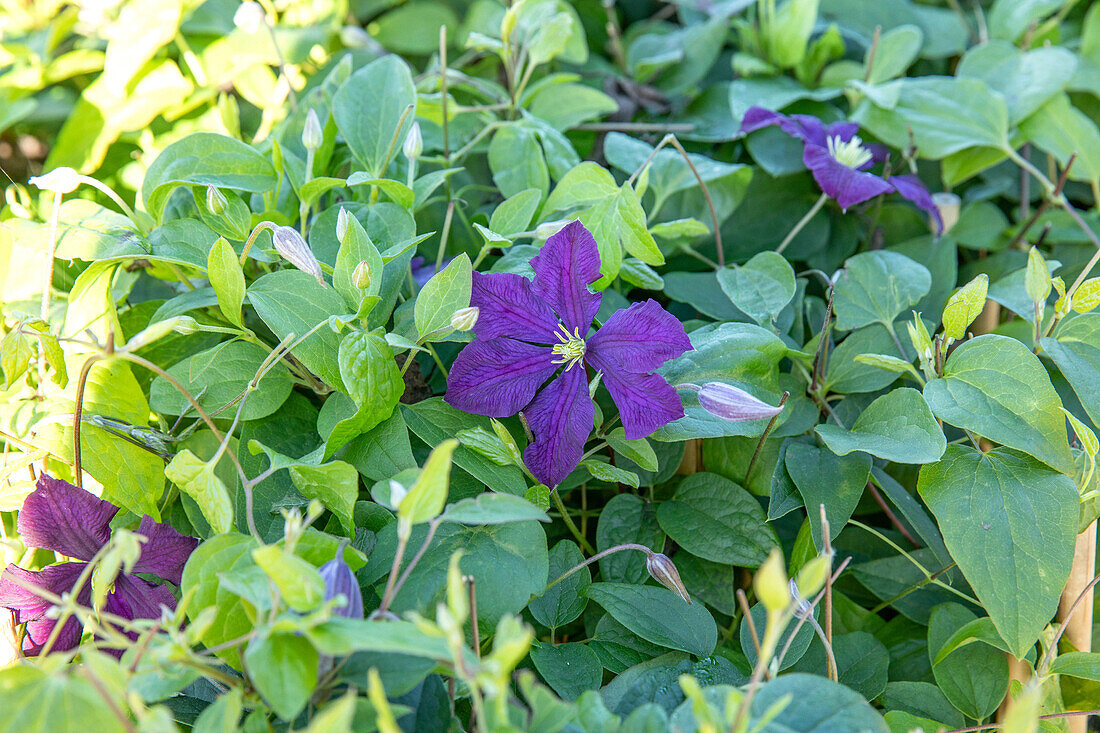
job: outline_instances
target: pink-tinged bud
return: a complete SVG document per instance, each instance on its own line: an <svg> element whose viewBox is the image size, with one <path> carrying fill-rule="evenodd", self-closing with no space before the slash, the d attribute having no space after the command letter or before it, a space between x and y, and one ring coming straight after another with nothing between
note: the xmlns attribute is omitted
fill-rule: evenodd
<svg viewBox="0 0 1100 733"><path fill-rule="evenodd" d="M772 406L758 399L745 391L733 386L717 382L710 382L702 385L698 392L698 398L701 406L710 413L729 421L735 422L771 418L782 412L782 406Z"/></svg>
<svg viewBox="0 0 1100 733"><path fill-rule="evenodd" d="M335 614L346 618L361 619L364 614L364 608L361 589L354 574L343 558L344 546L340 546L334 558L319 568L319 572L324 582L324 600L329 601L342 594L346 600L345 605L334 609Z"/></svg>
<svg viewBox="0 0 1100 733"><path fill-rule="evenodd" d="M677 569L672 560L662 553L652 553L647 556L646 563L647 570L651 577L662 585L676 593L688 604L692 603L685 586L682 582Z"/></svg>
<svg viewBox="0 0 1100 733"><path fill-rule="evenodd" d="M345 243L349 228L349 219L350 215L345 208L341 207L338 211L338 215L336 229L337 239L341 245Z"/></svg>
<svg viewBox="0 0 1100 733"><path fill-rule="evenodd" d="M451 319L451 326L457 331L468 331L474 328L477 322L479 315L479 308L475 306L462 308L455 311Z"/></svg>
<svg viewBox="0 0 1100 733"><path fill-rule="evenodd" d="M277 252L285 259L297 268L313 276L324 285L322 272L318 262L307 243L297 231L291 227L285 226L278 226L272 233L272 241Z"/></svg>

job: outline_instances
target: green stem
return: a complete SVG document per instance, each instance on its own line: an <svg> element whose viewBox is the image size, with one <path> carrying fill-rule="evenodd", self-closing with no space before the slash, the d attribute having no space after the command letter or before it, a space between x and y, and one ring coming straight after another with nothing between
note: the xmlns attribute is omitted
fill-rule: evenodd
<svg viewBox="0 0 1100 733"><path fill-rule="evenodd" d="M780 254L784 251L794 238L809 222L820 210L829 198L827 194L822 193L811 209L802 217L788 233L784 239L776 249L775 253Z"/></svg>
<svg viewBox="0 0 1100 733"><path fill-rule="evenodd" d="M595 549L580 532L570 516L556 488L551 491L551 497L560 513L563 520L570 532L578 542L584 551L590 554L595 554Z"/></svg>

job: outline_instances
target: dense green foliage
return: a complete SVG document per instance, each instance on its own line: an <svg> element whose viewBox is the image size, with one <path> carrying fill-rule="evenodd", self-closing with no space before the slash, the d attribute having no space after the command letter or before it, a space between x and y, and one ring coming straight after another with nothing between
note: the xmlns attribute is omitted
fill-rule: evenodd
<svg viewBox="0 0 1100 733"><path fill-rule="evenodd" d="M0 162L12 176L0 218L2 560L35 571L64 558L23 542L17 518L40 473L82 485L121 509L72 593L42 595L43 614L83 624L83 644L0 668L0 730L621 731L935 731L994 721L1016 731L1070 729L1058 714L1100 708L1100 654L1076 648L1057 615L1079 537L1099 516L1100 368L1100 7L1071 0L948 2L833 0L620 1L499 0L125 0L121 2L0 2ZM682 398L684 415L637 439L605 377L589 370L595 415L580 464L556 487L539 483L524 414L488 418L448 404L448 374L492 312L469 310L484 274L533 275L532 258L572 219L594 235L599 256L597 324L650 297L682 324L693 347L657 370ZM885 192L843 209L807 163L810 144L773 125L741 133L753 108L859 124L861 139L828 139L832 164L865 151ZM143 515L200 540L173 590L179 606L145 618L110 605L130 576L141 548ZM944 233L901 187L899 174L915 174L932 193ZM341 604L361 595L365 618Z"/></svg>

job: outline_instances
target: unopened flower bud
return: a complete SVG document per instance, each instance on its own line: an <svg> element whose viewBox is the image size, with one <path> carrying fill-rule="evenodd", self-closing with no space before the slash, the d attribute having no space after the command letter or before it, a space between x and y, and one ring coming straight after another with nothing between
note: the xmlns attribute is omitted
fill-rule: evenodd
<svg viewBox="0 0 1100 733"><path fill-rule="evenodd" d="M918 314L914 313L914 317L912 321L907 323L907 329L910 340L914 348L923 360L930 360L932 356L932 343L931 338L922 320Z"/></svg>
<svg viewBox="0 0 1100 733"><path fill-rule="evenodd" d="M413 161L420 157L423 149L423 144L421 132L419 124L414 121L405 139L403 146L403 152L406 158Z"/></svg>
<svg viewBox="0 0 1100 733"><path fill-rule="evenodd" d="M944 234L948 233L958 221L960 215L961 205L961 200L959 196L955 194L946 192L932 193L932 200L941 218L943 227L941 232ZM934 229L934 222L930 222L930 226Z"/></svg>
<svg viewBox="0 0 1100 733"><path fill-rule="evenodd" d="M79 186L81 175L71 167L58 167L43 175L29 178L29 183L43 190L47 190L59 195L71 193Z"/></svg>
<svg viewBox="0 0 1100 733"><path fill-rule="evenodd" d="M390 491L389 503L391 507L396 508L400 505L408 493L408 489L403 485L395 480L392 479L389 481Z"/></svg>
<svg viewBox="0 0 1100 733"><path fill-rule="evenodd" d="M568 224L570 220L555 220L553 221L545 222L537 226L535 233L536 238L545 240L554 235Z"/></svg>
<svg viewBox="0 0 1100 733"><path fill-rule="evenodd" d="M709 382L702 385L698 393L699 403L706 411L728 421L736 422L771 418L782 412L782 406L772 406L762 401L745 391L731 385L717 382Z"/></svg>
<svg viewBox="0 0 1100 733"><path fill-rule="evenodd" d="M459 309L454 312L451 318L451 326L457 331L467 331L473 329L478 320L479 314L479 308L473 306Z"/></svg>
<svg viewBox="0 0 1100 733"><path fill-rule="evenodd" d="M687 591L672 560L662 553L652 553L647 556L646 567L649 574L657 582L676 593L688 604L692 603Z"/></svg>
<svg viewBox="0 0 1100 733"><path fill-rule="evenodd" d="M340 245L345 244L349 229L349 221L350 215L347 210L342 207L338 211L338 216L336 226L336 234Z"/></svg>
<svg viewBox="0 0 1100 733"><path fill-rule="evenodd" d="M192 316L181 315L175 319L173 330L177 333L185 335L190 335L198 332L198 322Z"/></svg>
<svg viewBox="0 0 1100 733"><path fill-rule="evenodd" d="M753 587L757 597L769 613L783 612L790 605L791 599L781 551L776 547L758 569L753 578Z"/></svg>
<svg viewBox="0 0 1100 733"><path fill-rule="evenodd" d="M369 287L372 281L372 273L369 261L363 260L355 268L352 275L352 281L356 288L365 289Z"/></svg>
<svg viewBox="0 0 1100 733"><path fill-rule="evenodd" d="M226 198L216 186L207 186L206 193L206 204L209 211L216 216L220 216L225 212L228 202Z"/></svg>
<svg viewBox="0 0 1100 733"><path fill-rule="evenodd" d="M307 114L303 129L301 140L303 145L307 151L314 151L318 149L322 143L323 139L323 134L319 120L316 111L311 108Z"/></svg>
<svg viewBox="0 0 1100 733"><path fill-rule="evenodd" d="M370 48L378 44L364 29L358 26L350 25L341 28L339 32L340 41L345 47L356 49Z"/></svg>
<svg viewBox="0 0 1100 733"><path fill-rule="evenodd" d="M129 351L136 351L162 338L172 332L183 333L181 329L188 328L192 334L197 330L195 320L188 316L181 315L152 323L128 341L125 348Z"/></svg>
<svg viewBox="0 0 1100 733"><path fill-rule="evenodd" d="M247 0L238 7L234 14L233 19L234 25L238 28L247 33L254 33L258 31L266 19L266 13L260 4L252 0Z"/></svg>
<svg viewBox="0 0 1100 733"><path fill-rule="evenodd" d="M346 599L344 606L333 609L335 614L346 618L361 619L364 614L364 606L360 586L353 572L344 560L344 546L342 543L334 558L323 565L318 569L324 582L324 600L329 601L341 595Z"/></svg>
<svg viewBox="0 0 1100 733"><path fill-rule="evenodd" d="M322 272L319 264L307 243L296 230L288 226L278 226L272 233L272 241L277 252L285 259L297 268L313 276L324 285Z"/></svg>

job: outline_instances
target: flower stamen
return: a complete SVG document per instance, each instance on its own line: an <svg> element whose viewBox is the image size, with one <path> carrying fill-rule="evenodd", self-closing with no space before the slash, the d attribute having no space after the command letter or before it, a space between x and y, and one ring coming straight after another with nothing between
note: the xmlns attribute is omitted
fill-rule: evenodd
<svg viewBox="0 0 1100 733"><path fill-rule="evenodd" d="M579 328L575 328L571 334L564 325L559 323L558 330L555 334L561 343L552 347L552 352L560 358L552 360L554 364L565 364L565 371L569 370L576 364L583 360L586 352L586 344L579 332Z"/></svg>
<svg viewBox="0 0 1100 733"><path fill-rule="evenodd" d="M829 155L840 164L853 169L858 169L872 159L872 153L864 147L860 136L854 136L846 142L838 136L827 137L827 147Z"/></svg>

